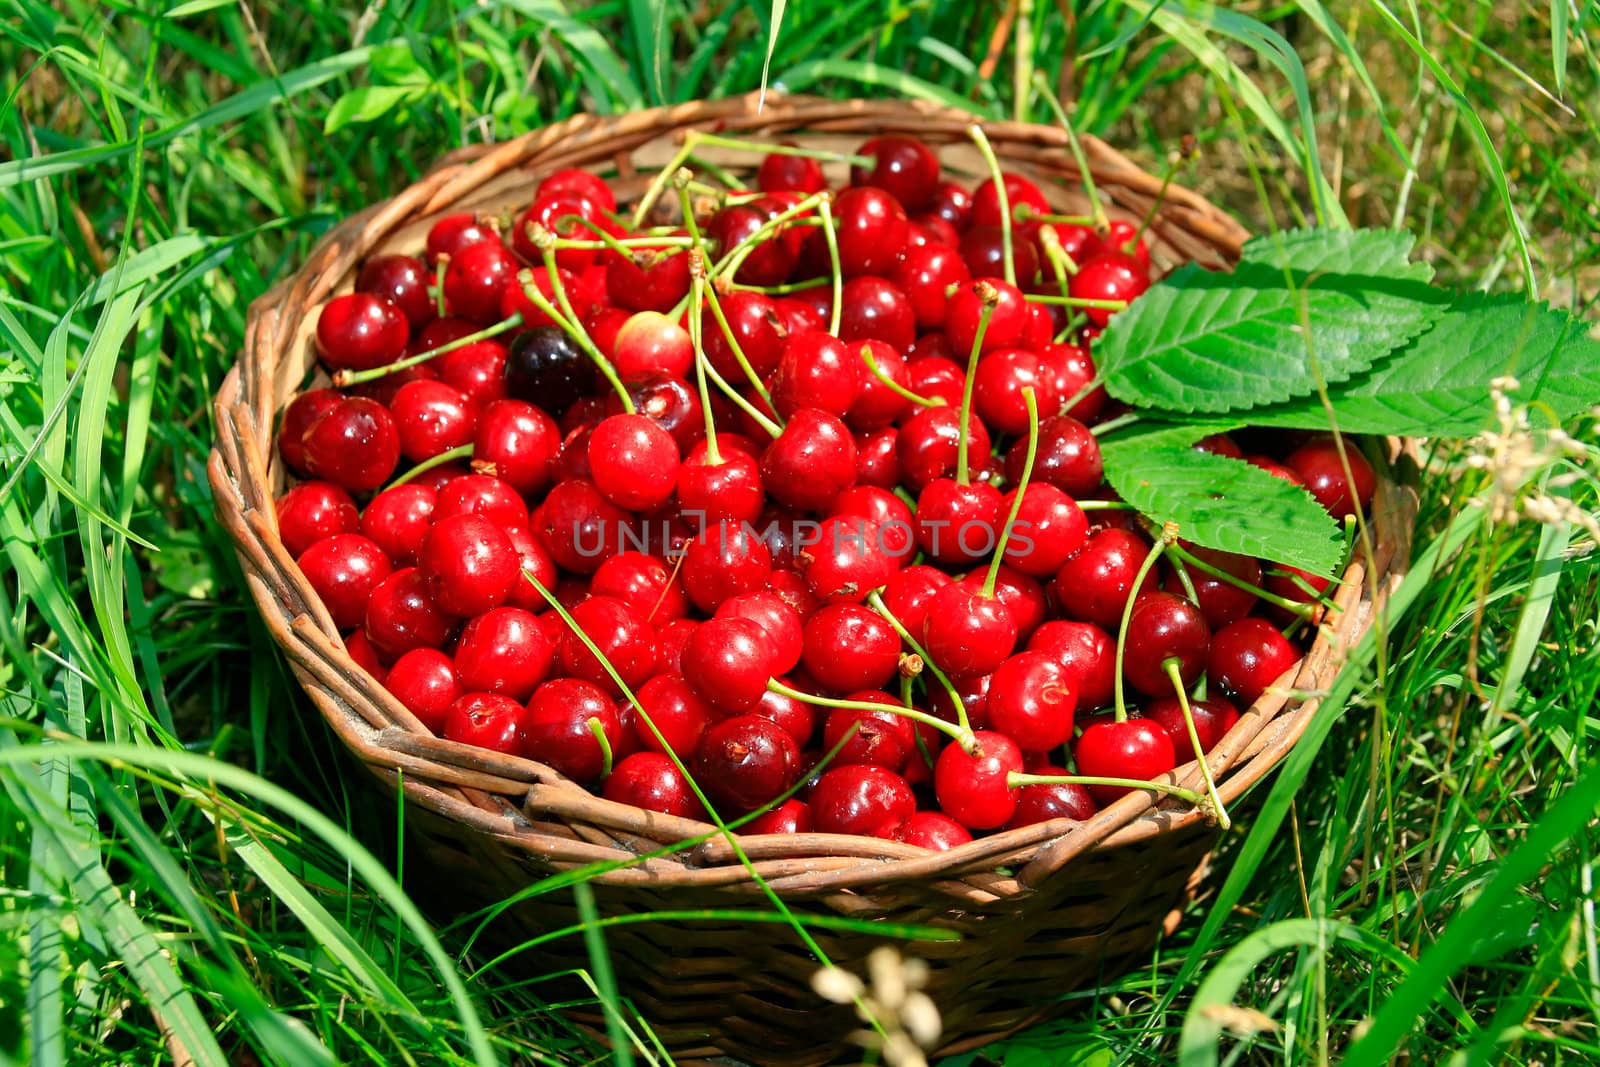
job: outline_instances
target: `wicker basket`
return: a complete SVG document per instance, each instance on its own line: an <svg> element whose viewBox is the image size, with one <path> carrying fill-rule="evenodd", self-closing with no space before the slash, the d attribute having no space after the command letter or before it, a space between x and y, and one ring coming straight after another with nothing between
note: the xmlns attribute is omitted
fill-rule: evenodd
<svg viewBox="0 0 1600 1067"><path fill-rule="evenodd" d="M604 801L540 764L437 739L348 656L334 624L279 540L272 503L287 481L273 448L273 418L300 389L324 383L309 340L319 304L350 288L359 262L377 251L416 251L432 219L442 213L525 204L541 175L562 166L606 172L622 199L639 195L690 126L846 150L875 133L911 133L938 147L947 172L973 180L986 172L966 136L970 115L918 104L768 97L763 110L750 98L683 105L610 118L581 116L508 142L456 153L420 182L332 230L299 271L252 306L242 361L227 377L215 402L219 437L208 467L219 516L235 541L249 588L302 685L353 754L388 788L402 788L424 858L409 873L432 872L464 903L497 902L546 874L600 861L627 862L592 881L602 913L764 906L761 891L721 837L656 859L637 856L706 833L706 825ZM1063 820L995 834L942 854L876 839L817 834L742 838L760 876L800 915L842 915L945 927L962 938L908 946L931 963L931 992L942 1010L947 1053L975 1047L1058 1011L1062 995L1142 961L1196 892L1217 834L1199 811L1145 792L1127 796L1086 822ZM808 987L816 963L785 924L654 921L606 931L623 991L680 1060L729 1054L764 1065L820 1064L840 1056L854 1021L849 1012L823 1005ZM1292 679L1296 690L1323 690L1407 564L1412 497L1385 477L1373 508L1377 552L1351 565L1322 633ZM1274 767L1302 733L1319 702L1267 694L1209 755L1223 797L1231 802ZM1192 193L1171 189L1148 234L1152 257L1161 268L1192 260L1223 268L1235 259L1244 234L1236 223ZM1035 179L1063 212L1086 210L1064 135L1053 128L996 122L984 127L1004 166ZM1084 138L1096 185L1112 215L1140 219L1154 203L1161 183L1100 142ZM568 894L553 893L508 908L500 934L517 940L577 922ZM833 960L856 971L879 939L816 927L813 934ZM541 972L588 966L581 939L567 937L537 949ZM1166 776L1173 783L1201 789L1199 767L1191 762ZM705 152L728 167L749 171L752 157Z"/></svg>

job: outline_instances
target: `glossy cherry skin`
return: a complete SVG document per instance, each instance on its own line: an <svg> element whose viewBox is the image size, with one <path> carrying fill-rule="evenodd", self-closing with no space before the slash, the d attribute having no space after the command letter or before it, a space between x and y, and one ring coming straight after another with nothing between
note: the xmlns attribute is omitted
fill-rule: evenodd
<svg viewBox="0 0 1600 1067"><path fill-rule="evenodd" d="M897 561L902 563L916 551L914 521L912 511L902 499L889 490L875 486L859 484L841 493L835 500L830 511L837 516L853 516L875 523L878 528L878 539L887 553Z"/></svg>
<svg viewBox="0 0 1600 1067"><path fill-rule="evenodd" d="M687 255L677 248L634 248L629 256L611 256L606 259L606 295L615 306L635 312L651 311L662 314L669 311L690 291L691 281Z"/></svg>
<svg viewBox="0 0 1600 1067"><path fill-rule="evenodd" d="M627 604L646 621L657 624L686 615L690 604L682 586L671 569L660 558L636 551L626 551L605 561L594 573L590 588L592 595L615 598Z"/></svg>
<svg viewBox="0 0 1600 1067"><path fill-rule="evenodd" d="M431 526L437 495L433 489L416 483L406 483L386 490L374 497L361 515L360 528L363 535L374 541L395 564L405 566L414 564L423 539Z"/></svg>
<svg viewBox="0 0 1600 1067"><path fill-rule="evenodd" d="M492 402L480 415L474 438L472 468L474 472L499 478L524 496L536 494L548 484L550 464L560 446L560 435L554 420L536 405L521 400L505 399Z"/></svg>
<svg viewBox="0 0 1600 1067"><path fill-rule="evenodd" d="M481 693L466 693L457 699L447 711L440 732L445 739L512 755L524 755L526 747L525 724L526 711L521 704L501 694Z"/></svg>
<svg viewBox="0 0 1600 1067"><path fill-rule="evenodd" d="M1093 816L1097 809L1094 799L1085 786L1069 783L1027 785L1016 790L1016 811L1005 825L1008 830L1060 818L1065 818L1083 821ZM1031 769L1031 773L1053 776L1066 776L1070 773L1064 768L1052 765L1042 765Z"/></svg>
<svg viewBox="0 0 1600 1067"><path fill-rule="evenodd" d="M460 391L440 381L418 380L406 383L395 394L390 405L400 439L402 454L414 463L471 442L476 429L476 415Z"/></svg>
<svg viewBox="0 0 1600 1067"><path fill-rule="evenodd" d="M719 462L713 462L706 442L695 445L679 468L677 476L677 494L680 507L686 515L694 516L707 525L722 521L751 522L760 514L765 498L759 465L751 455L737 448L722 447L719 440Z"/></svg>
<svg viewBox="0 0 1600 1067"><path fill-rule="evenodd" d="M1006 607L1017 627L1018 641L1025 642L1035 629L1045 620L1049 607L1043 587L1034 579L1002 563L996 572L994 595ZM988 567L980 566L969 571L959 582L975 590L981 590L987 578Z"/></svg>
<svg viewBox="0 0 1600 1067"><path fill-rule="evenodd" d="M765 378L775 369L782 354L786 332L770 298L762 294L741 290L719 297L719 305L746 361L758 376ZM712 367L728 381L736 384L748 382L748 378L713 311L707 306L702 315L701 333L705 354Z"/></svg>
<svg viewBox="0 0 1600 1067"><path fill-rule="evenodd" d="M704 819L704 808L675 764L666 756L656 752L636 752L621 760L604 783L602 795L605 799L669 815L695 819Z"/></svg>
<svg viewBox="0 0 1600 1067"><path fill-rule="evenodd" d="M914 723L896 710L903 707L897 699L885 692L866 690L848 694L848 700L885 705L883 711L870 711L858 708L837 708L829 711L824 723L823 746L830 751L849 733L850 737L835 756L834 765L871 764L897 772L901 772L916 752L916 729Z"/></svg>
<svg viewBox="0 0 1600 1067"><path fill-rule="evenodd" d="M372 591L363 625L367 637L382 655L392 661L411 649L421 647L441 647L449 642L457 621L435 605L428 593L426 580L417 568L409 567L394 571Z"/></svg>
<svg viewBox="0 0 1600 1067"><path fill-rule="evenodd" d="M1216 631L1248 615L1258 600L1256 594L1231 582L1211 575L1193 566L1185 568L1195 591L1195 600L1209 627ZM1247 586L1262 587L1262 575L1259 561L1253 557L1213 550L1186 544L1184 548L1204 562L1237 578ZM1182 595L1185 591L1173 568L1166 567L1162 586L1170 592Z"/></svg>
<svg viewBox="0 0 1600 1067"><path fill-rule="evenodd" d="M621 678L621 683L632 690L643 684L657 670L656 634L640 613L622 601L607 596L591 596L569 610L577 629L595 645L604 659ZM570 631L563 635L559 650L562 673L591 682L615 698L623 692L604 665L576 634Z"/></svg>
<svg viewBox="0 0 1600 1067"><path fill-rule="evenodd" d="M1144 539L1128 531L1115 528L1104 528L1089 535L1083 547L1063 564L1051 586L1052 595L1064 614L1073 619L1092 623L1108 631L1118 631L1127 599L1132 592L1134 579L1151 547ZM1155 575L1150 573L1140 587L1141 592L1155 588Z"/></svg>
<svg viewBox="0 0 1600 1067"><path fill-rule="evenodd" d="M442 610L464 618L479 615L505 602L520 575L519 556L502 529L478 515L464 514L438 520L424 538L418 556L418 568L427 581L429 595Z"/></svg>
<svg viewBox="0 0 1600 1067"><path fill-rule="evenodd" d="M628 514L607 501L591 483L579 479L558 483L548 494L534 525L536 537L560 568L578 574L592 574L606 560L622 551L622 536Z"/></svg>
<svg viewBox="0 0 1600 1067"><path fill-rule="evenodd" d="M357 533L341 533L315 542L298 557L297 564L339 628L348 629L361 625L365 617L367 604L374 590L392 571L392 565L377 544Z"/></svg>
<svg viewBox="0 0 1600 1067"><path fill-rule="evenodd" d="M870 609L858 604L837 603L822 607L804 621L802 663L806 671L824 688L836 692L879 689L893 676L899 664L902 642L887 621Z"/></svg>
<svg viewBox="0 0 1600 1067"><path fill-rule="evenodd" d="M358 532L361 524L361 517L348 493L336 485L325 482L309 481L292 486L275 504L279 534L286 550L293 556L299 556L314 543L337 534Z"/></svg>
<svg viewBox="0 0 1600 1067"><path fill-rule="evenodd" d="M459 680L451 657L435 648L415 648L399 657L384 680L385 688L431 732L438 734L442 732L449 709L464 692Z"/></svg>
<svg viewBox="0 0 1600 1067"><path fill-rule="evenodd" d="M758 624L746 618L713 618L702 623L691 635L682 653L682 672L701 698L724 713L747 712L760 702L772 675L773 657L770 638Z"/></svg>
<svg viewBox="0 0 1600 1067"><path fill-rule="evenodd" d="M669 433L641 414L618 414L605 419L596 427L588 445L589 460L595 486L614 505L636 511L648 511L665 502L675 490L680 456L677 444Z"/></svg>
<svg viewBox="0 0 1600 1067"><path fill-rule="evenodd" d="M1376 488L1376 476L1371 465L1352 442L1345 441L1342 460L1338 444L1330 437L1319 437L1293 451L1285 461L1287 467L1301 478L1307 491L1335 518L1364 511L1370 503ZM1348 478L1345 471L1346 461L1351 472Z"/></svg>
<svg viewBox="0 0 1600 1067"><path fill-rule="evenodd" d="M935 479L954 476L957 471L959 445L962 433L959 408L942 406L921 409L900 428L896 446L904 480L911 489L918 492ZM979 469L988 456L991 445L988 431L974 414L967 422L969 469Z"/></svg>
<svg viewBox="0 0 1600 1067"><path fill-rule="evenodd" d="M412 256L392 254L372 257L364 263L356 281L356 290L372 294L388 301L401 311L413 331L434 320L437 313L436 303L429 289L435 280L422 260Z"/></svg>
<svg viewBox="0 0 1600 1067"><path fill-rule="evenodd" d="M1005 262L1003 235L1000 226L971 226L959 239L958 251L970 274L977 277L1004 276ZM1039 275L1041 260L1037 247L1020 227L1013 230L1011 259L1018 284L1026 286Z"/></svg>
<svg viewBox="0 0 1600 1067"><path fill-rule="evenodd" d="M897 451L899 431L894 427L888 427L856 437L857 456L856 483L891 490L900 484L902 471Z"/></svg>
<svg viewBox="0 0 1600 1067"><path fill-rule="evenodd" d="M1092 359L1086 350L1075 345L1063 344L1050 344L1039 350L1040 357L1052 370L1055 376L1057 391L1063 405L1062 412L1085 422L1093 421L1104 409L1109 399L1102 385L1084 391L1093 381L1097 372Z"/></svg>
<svg viewBox="0 0 1600 1067"><path fill-rule="evenodd" d="M858 515L836 515L821 521L814 543L806 543L799 551L798 562L813 594L823 603L860 602L873 590L883 585L898 567L900 557L891 551L889 538L876 522ZM903 550L905 537L903 532L896 543Z"/></svg>
<svg viewBox="0 0 1600 1067"><path fill-rule="evenodd" d="M841 418L850 411L860 391L861 370L844 342L824 332L804 331L788 336L770 389L774 406L780 415L787 418L801 408L815 408Z"/></svg>
<svg viewBox="0 0 1600 1067"><path fill-rule="evenodd" d="M315 337L318 353L326 365L335 369L365 370L385 365L401 358L409 336L407 319L393 303L371 293L359 291L335 297L325 305L318 319Z"/></svg>
<svg viewBox="0 0 1600 1067"><path fill-rule="evenodd" d="M908 249L893 271L892 280L909 301L918 330L939 330L945 323L951 288L970 280L971 274L959 252L949 246L935 243Z"/></svg>
<svg viewBox="0 0 1600 1067"><path fill-rule="evenodd" d="M629 704L622 705L621 712L625 728L631 728L643 748L658 752L672 751L685 760L691 758L703 734L715 717L711 708L679 674L667 673L650 678L635 693L644 716Z"/></svg>
<svg viewBox="0 0 1600 1067"><path fill-rule="evenodd" d="M1152 780L1177 766L1176 752L1169 736L1161 725L1144 719L1130 719L1124 722L1102 721L1090 725L1079 738L1074 748L1074 761L1080 774L1089 777L1110 777L1140 780ZM1098 804L1107 805L1132 791L1129 787L1100 785L1087 787Z"/></svg>
<svg viewBox="0 0 1600 1067"><path fill-rule="evenodd" d="M1063 398L1057 397L1055 381L1045 364L1030 351L1022 349L1002 349L987 354L979 361L973 384L973 407L987 426L1001 434L1026 435L1029 425L1024 390L1032 388L1037 407L1041 415L1058 410Z"/></svg>
<svg viewBox="0 0 1600 1067"><path fill-rule="evenodd" d="M831 767L820 776L812 790L809 799L815 830L824 833L838 833L865 836L908 818L915 812L916 802L910 787L901 775L881 766L866 764L851 764Z"/></svg>
<svg viewBox="0 0 1600 1067"><path fill-rule="evenodd" d="M984 292L991 289L998 295L998 301L983 333L980 351L985 353L1019 346L1027 332L1029 315L1028 306L1021 291L998 277L977 278L960 286L950 300L946 311L945 330L957 355L964 359L977 339L985 305Z"/></svg>
<svg viewBox="0 0 1600 1067"><path fill-rule="evenodd" d="M769 802L794 784L800 772L800 751L792 737L774 722L758 715L747 714L732 717L713 724L705 733L696 752L693 767L696 780L716 804L737 813L748 811Z"/></svg>
<svg viewBox="0 0 1600 1067"><path fill-rule="evenodd" d="M1202 753L1208 753L1239 720L1239 711L1230 701L1218 698L1191 699L1189 703ZM1175 696L1149 701L1142 710L1143 717L1158 724L1168 733L1180 763L1192 758L1194 747L1184 719L1182 706Z"/></svg>
<svg viewBox="0 0 1600 1067"><path fill-rule="evenodd" d="M933 596L952 581L948 574L931 566L915 565L899 571L888 580L881 595L885 605L898 622L911 634L922 634Z"/></svg>
<svg viewBox="0 0 1600 1067"><path fill-rule="evenodd" d="M1030 483L1023 492L1004 553L1006 564L1029 576L1043 578L1056 574L1067 560L1086 544L1089 535L1088 520L1077 503L1055 486L1043 483ZM1010 515L1017 494L1014 489L1001 498L999 511L1002 516Z"/></svg>
<svg viewBox="0 0 1600 1067"><path fill-rule="evenodd" d="M817 192L827 187L827 182L818 161L813 158L773 153L764 157L757 173L757 186L764 192L794 192L804 195Z"/></svg>
<svg viewBox="0 0 1600 1067"><path fill-rule="evenodd" d="M311 474L353 492L366 492L376 489L390 478L399 462L401 451L400 440L392 414L378 402L362 397L346 397L306 431L301 442L306 470Z"/></svg>
<svg viewBox="0 0 1600 1067"><path fill-rule="evenodd" d="M1052 485L1075 498L1086 497L1096 492L1103 483L1103 465L1097 439L1082 422L1069 415L1057 415L1041 419L1032 482ZM1026 457L1027 442L1024 437L1013 442L1006 455L1005 470L1008 481L1015 483L1020 478Z"/></svg>
<svg viewBox="0 0 1600 1067"><path fill-rule="evenodd" d="M703 612L714 612L726 599L763 588L772 570L772 556L766 544L746 525L724 522L707 528L685 547L680 573L682 583L692 603Z"/></svg>
<svg viewBox="0 0 1600 1067"><path fill-rule="evenodd" d="M945 407L959 410L965 387L966 375L963 367L951 359L948 339L942 334L925 334L912 349L907 351L907 387L919 396L930 401L942 400ZM944 351L945 355L928 354L935 350Z"/></svg>
<svg viewBox="0 0 1600 1067"><path fill-rule="evenodd" d="M844 311L841 316L840 337L846 341L878 340L902 350L910 346L916 339L916 317L908 296L891 281L874 275L852 278L843 285L842 295Z"/></svg>
<svg viewBox="0 0 1600 1067"><path fill-rule="evenodd" d="M505 384L509 396L539 405L550 411L562 411L581 396L589 395L595 387L597 376L594 363L577 348L557 326L538 326L518 333L510 345L505 366Z"/></svg>
<svg viewBox="0 0 1600 1067"><path fill-rule="evenodd" d="M904 208L892 194L868 185L846 189L835 198L834 208L841 273L847 278L870 274L883 274L891 270L908 240L908 220Z"/></svg>
<svg viewBox="0 0 1600 1067"><path fill-rule="evenodd" d="M308 473L305 458L303 440L309 430L327 414L341 403L345 396L333 389L310 390L298 396L285 408L281 422L278 440L279 451L285 463L294 471L301 474Z"/></svg>
<svg viewBox="0 0 1600 1067"><path fill-rule="evenodd" d="M575 168L561 168L547 175L536 188L534 200L565 194L585 196L607 212L616 212L617 205L614 195L604 179L590 172Z"/></svg>
<svg viewBox="0 0 1600 1067"><path fill-rule="evenodd" d="M859 433L886 427L905 416L911 408L911 402L893 389L880 377L880 373L902 388L907 388L908 376L904 360L893 346L880 340L854 341L847 346L848 358L855 373L857 388L855 398L843 417L848 425ZM875 374L865 361L869 355L879 372Z"/></svg>
<svg viewBox="0 0 1600 1067"><path fill-rule="evenodd" d="M659 373L678 378L686 377L693 368L693 346L686 329L658 311L640 311L627 318L616 335L611 356L618 375L626 383L649 375Z"/></svg>
<svg viewBox="0 0 1600 1067"><path fill-rule="evenodd" d="M1011 656L992 673L987 701L988 726L1011 738L1025 751L1044 752L1062 745L1072 736L1076 706L1076 694L1067 670L1043 652L1025 651Z"/></svg>
<svg viewBox="0 0 1600 1067"><path fill-rule="evenodd" d="M794 739L797 745L803 748L810 743L816 727L818 707L770 689L750 712L774 722ZM814 684L802 676L778 679L789 686L815 688Z"/></svg>
<svg viewBox="0 0 1600 1067"><path fill-rule="evenodd" d="M426 261L431 264L441 257L453 257L470 244L498 240L498 234L489 216L470 213L457 213L440 218L430 229L426 239Z"/></svg>
<svg viewBox="0 0 1600 1067"><path fill-rule="evenodd" d="M991 679L991 674L957 676L951 680L970 726L976 729L987 728L987 695ZM929 705L933 713L948 722L957 723L960 719L957 709L949 694L940 686L930 687Z"/></svg>
<svg viewBox="0 0 1600 1067"><path fill-rule="evenodd" d="M467 474L450 479L437 492L432 517L435 524L453 516L470 514L486 519L503 530L528 525L529 520L527 509L521 498L511 486L499 479L480 474Z"/></svg>
<svg viewBox="0 0 1600 1067"><path fill-rule="evenodd" d="M1207 667L1208 679L1241 707L1251 707L1268 688L1301 659L1301 653L1271 624L1261 618L1244 618L1226 627L1213 636Z"/></svg>
<svg viewBox="0 0 1600 1067"><path fill-rule="evenodd" d="M447 308L451 314L483 324L492 323L501 317L502 294L513 281L518 268L516 258L499 241L478 241L454 253L444 271L443 286Z"/></svg>
<svg viewBox="0 0 1600 1067"><path fill-rule="evenodd" d="M1205 669L1210 647L1211 632L1199 610L1192 601L1163 591L1139 595L1129 617L1124 655L1124 676L1131 685L1148 696L1165 696L1173 693L1173 684L1164 667L1167 659L1177 659L1184 688L1194 685Z"/></svg>
<svg viewBox="0 0 1600 1067"><path fill-rule="evenodd" d="M351 659L375 680L382 684L386 681L389 671L377 649L366 635L363 629L356 629L344 635L345 648Z"/></svg>
<svg viewBox="0 0 1600 1067"><path fill-rule="evenodd" d="M836 417L814 409L801 409L789 418L780 436L768 446L761 459L761 474L768 494L784 505L801 510L824 511L839 493L854 484L856 463L854 440L845 424Z"/></svg>
<svg viewBox="0 0 1600 1067"><path fill-rule="evenodd" d="M740 284L756 286L771 286L783 283L792 273L798 260L797 248L784 238L780 229L777 233L770 232L750 246L733 277ZM705 224L704 234L720 258L725 257L736 247L748 243L768 221L767 214L751 204L735 204L722 208Z"/></svg>
<svg viewBox="0 0 1600 1067"><path fill-rule="evenodd" d="M963 485L952 478L938 478L924 485L918 498L916 514L916 532L919 546L932 560L949 565L969 563L987 557L995 548L1003 521L1000 492L992 486L978 481Z"/></svg>
<svg viewBox="0 0 1600 1067"><path fill-rule="evenodd" d="M1106 706L1112 699L1114 690L1115 658L1115 640L1111 635L1093 624L1061 620L1052 620L1044 623L1028 638L1028 650L1043 652L1064 669L1078 696L1078 707L1088 709Z"/></svg>
<svg viewBox="0 0 1600 1067"><path fill-rule="evenodd" d="M981 730L976 732L976 745L971 756L956 744L947 745L937 759L934 771L935 792L941 809L962 825L972 830L990 829L1004 825L1012 816L1016 807L1016 791L1009 787L1008 774L1023 770L1023 755L1015 743L1002 734Z"/></svg>
<svg viewBox="0 0 1600 1067"><path fill-rule="evenodd" d="M941 812L929 811L919 811L899 822L878 827L875 836L935 851L946 851L972 841L972 834L958 822Z"/></svg>
<svg viewBox="0 0 1600 1067"><path fill-rule="evenodd" d="M1076 299L1131 301L1149 288L1148 270L1132 257L1120 252L1102 252L1081 264L1069 283L1069 295ZM1091 307L1083 309L1092 324L1104 327L1116 310Z"/></svg>
<svg viewBox="0 0 1600 1067"><path fill-rule="evenodd" d="M887 191L908 211L920 211L931 205L939 181L940 171L937 157L927 145L915 138L893 135L871 138L857 148L857 154L874 158L872 168L852 166L850 183L855 186L870 185Z"/></svg>
<svg viewBox="0 0 1600 1067"><path fill-rule="evenodd" d="M998 598L985 597L981 590L962 583L955 583L940 590L931 600L922 636L924 648L939 666L951 675L978 675L991 673L1012 653L1017 641L1017 627L1010 611Z"/></svg>
<svg viewBox="0 0 1600 1067"><path fill-rule="evenodd" d="M501 606L471 620L462 629L455 651L455 672L465 690L502 693L519 701L526 700L549 674L554 660L555 650L545 631L531 612L517 607Z"/></svg>
<svg viewBox="0 0 1600 1067"><path fill-rule="evenodd" d="M548 765L577 782L586 783L599 779L604 768L604 752L589 723L597 719L614 753L621 740L621 727L613 704L599 688L589 682L574 678L556 678L542 684L534 693L524 718L525 755Z"/></svg>
<svg viewBox="0 0 1600 1067"><path fill-rule="evenodd" d="M1049 213L1051 209L1039 187L1029 179L1013 173L1003 173L1004 188L1007 196L1007 203L1014 221L1019 215L1018 208L1024 205L1035 214ZM1003 219L998 190L992 177L975 187L972 196L972 211L970 221L973 226L1000 226Z"/></svg>
<svg viewBox="0 0 1600 1067"><path fill-rule="evenodd" d="M744 618L754 622L765 632L770 643L773 674L786 674L800 662L803 645L802 621L798 612L776 593L764 589L743 593L726 599L716 608L715 618Z"/></svg>

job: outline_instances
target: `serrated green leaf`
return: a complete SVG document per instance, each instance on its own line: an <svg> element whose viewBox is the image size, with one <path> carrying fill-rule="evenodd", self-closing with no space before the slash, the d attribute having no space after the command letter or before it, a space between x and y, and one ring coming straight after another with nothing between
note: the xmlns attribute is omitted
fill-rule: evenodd
<svg viewBox="0 0 1600 1067"><path fill-rule="evenodd" d="M324 124L325 132L331 134L348 125L373 121L405 102L419 95L419 87L411 85L368 86L355 89L343 96L330 108Z"/></svg>
<svg viewBox="0 0 1600 1067"><path fill-rule="evenodd" d="M1492 415L1488 383L1497 376L1514 375L1520 382L1517 399L1536 402L1563 421L1600 401L1600 342L1586 336L1583 321L1512 294L1459 293L1437 325L1365 376L1329 393L1339 427L1343 432L1427 436L1469 436L1486 428ZM1330 415L1317 398L1309 398L1249 413L1252 424L1298 428L1327 428Z"/></svg>
<svg viewBox="0 0 1600 1067"><path fill-rule="evenodd" d="M1343 550L1338 530L1329 515L1305 490L1240 460L1170 445L1152 446L1142 438L1107 444L1101 451L1107 479L1120 496L1157 524L1176 523L1181 537L1204 547L1254 556L1298 567L1321 576L1332 576Z"/></svg>
<svg viewBox="0 0 1600 1067"><path fill-rule="evenodd" d="M1185 412L1223 413L1278 403L1314 393L1318 383L1339 383L1369 368L1376 360L1423 333L1443 312L1448 295L1427 285L1428 267L1404 261L1411 237L1384 231L1299 231L1257 239L1247 246L1248 254L1231 274L1217 274L1191 264L1179 269L1114 318L1095 350L1110 393L1137 406Z"/></svg>

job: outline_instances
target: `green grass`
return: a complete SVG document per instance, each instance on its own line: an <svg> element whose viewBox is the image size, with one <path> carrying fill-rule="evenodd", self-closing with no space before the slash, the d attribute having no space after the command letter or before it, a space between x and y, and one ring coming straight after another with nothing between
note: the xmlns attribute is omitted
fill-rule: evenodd
<svg viewBox="0 0 1600 1067"><path fill-rule="evenodd" d="M0 590L0 1063L157 1062L182 1050L199 1062L327 1063L596 1060L601 1048L551 1009L541 981L484 962L466 921L432 935L408 897L395 810L376 799L297 689L249 605L205 486L211 397L240 346L245 308L341 218L403 187L450 147L522 131L568 114L743 92L759 85L773 12L765 3L392 3L380 6L5 0L0 38ZM1292 759L1237 812L1218 883L1145 967L1076 1000L1077 1013L989 1050L1003 1062L1201 1063L1221 1062L1482 1063L1590 1063L1600 1060L1593 864L1600 779L1588 763L1600 675L1600 557L1580 529L1487 522L1469 503L1488 483L1448 442L1428 450L1416 569L1381 637L1362 647ZM771 82L800 92L914 95L1048 122L1042 101L1017 89L1039 72L1076 106L1077 121L1155 169L1185 132L1200 138L1201 159L1183 178L1258 229L1321 218L1414 229L1445 282L1533 292L1589 311L1600 276L1600 64L1597 7L1447 4L1027 5L985 80L982 68L1004 6L929 0L789 2L771 48ZM1593 512L1596 487L1586 479L1562 491Z"/></svg>

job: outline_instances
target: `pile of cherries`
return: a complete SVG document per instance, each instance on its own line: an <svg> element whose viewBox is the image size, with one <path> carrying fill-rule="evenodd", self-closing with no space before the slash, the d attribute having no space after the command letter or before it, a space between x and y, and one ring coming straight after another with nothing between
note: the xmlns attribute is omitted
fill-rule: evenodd
<svg viewBox="0 0 1600 1067"><path fill-rule="evenodd" d="M451 214L432 225L423 254L374 256L316 321L316 352L336 385L302 392L282 413L280 458L300 478L276 504L280 535L360 664L437 736L537 760L614 801L705 819L704 800L743 833L818 832L874 835L942 850L987 830L1080 818L1209 749L1300 656L1330 583L1293 569L1196 547L1149 527L1104 484L1096 428L1132 416L1098 387L1091 346L1110 316L1149 287L1151 267L1139 223L1054 215L1037 185L1015 174L967 188L943 178L937 156L917 139L884 135L860 146L846 188L830 190L815 154L768 145L751 190L713 190L683 171L664 173L631 218L596 175L568 169L549 175L514 219ZM1247 460L1304 487L1337 518L1367 506L1375 476L1360 454L1321 438L1249 431L1196 446Z"/></svg>

